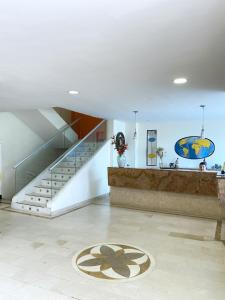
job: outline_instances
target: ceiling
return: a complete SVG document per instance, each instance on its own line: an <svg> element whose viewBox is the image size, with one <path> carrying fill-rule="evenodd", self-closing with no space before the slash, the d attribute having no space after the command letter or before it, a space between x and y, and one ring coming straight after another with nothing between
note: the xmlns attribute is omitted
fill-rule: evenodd
<svg viewBox="0 0 225 300"><path fill-rule="evenodd" d="M75 0L0 0L0 111L7 111L22 109L30 109L57 106L105 118L133 119L133 110L139 110L138 117L140 121L200 118L199 104L207 104L207 117L225 118L225 0ZM176 87L172 82L174 78L182 76L188 77L188 84ZM68 95L69 90L79 90L79 95Z"/></svg>

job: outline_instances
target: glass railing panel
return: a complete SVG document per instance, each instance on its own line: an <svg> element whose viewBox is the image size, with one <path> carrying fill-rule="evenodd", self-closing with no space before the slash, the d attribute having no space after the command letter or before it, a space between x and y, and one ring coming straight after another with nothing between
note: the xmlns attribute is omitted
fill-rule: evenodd
<svg viewBox="0 0 225 300"><path fill-rule="evenodd" d="M100 148L104 144L106 140L106 121L102 121L97 127L92 130L89 134L70 149L57 161L50 168L50 172L52 180L55 178L62 178L66 181L72 178L72 177ZM51 195L54 196L54 191Z"/></svg>
<svg viewBox="0 0 225 300"><path fill-rule="evenodd" d="M67 149L71 147L76 142L77 138L77 136L73 129L71 129L70 127L66 129L63 134L64 134L64 148Z"/></svg>
<svg viewBox="0 0 225 300"><path fill-rule="evenodd" d="M52 138L46 143L41 146L30 155L21 162L15 166L15 194L19 191L31 181L52 163L58 158L61 157L66 150L76 143L77 139L77 135L69 125L67 125ZM74 121L78 122L79 120Z"/></svg>

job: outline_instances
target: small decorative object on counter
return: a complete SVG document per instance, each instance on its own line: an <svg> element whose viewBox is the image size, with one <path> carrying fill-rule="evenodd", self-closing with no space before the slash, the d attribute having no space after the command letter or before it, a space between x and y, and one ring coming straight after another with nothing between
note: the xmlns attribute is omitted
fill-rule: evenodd
<svg viewBox="0 0 225 300"><path fill-rule="evenodd" d="M221 170L221 174L224 175L225 175L225 161Z"/></svg>
<svg viewBox="0 0 225 300"><path fill-rule="evenodd" d="M206 171L207 167L207 164L205 158L199 165L200 172L201 171Z"/></svg>
<svg viewBox="0 0 225 300"><path fill-rule="evenodd" d="M179 168L179 158L177 158L175 162L175 167L176 169Z"/></svg>
<svg viewBox="0 0 225 300"><path fill-rule="evenodd" d="M170 168L175 168L175 163L172 163L172 161L169 165Z"/></svg>
<svg viewBox="0 0 225 300"><path fill-rule="evenodd" d="M164 148L160 147L158 147L156 151L156 153L160 159L159 167L162 168L163 166L163 160L164 152Z"/></svg>
<svg viewBox="0 0 225 300"><path fill-rule="evenodd" d="M221 165L217 164L216 164L212 166L211 169L217 171L221 171L222 167Z"/></svg>
<svg viewBox="0 0 225 300"><path fill-rule="evenodd" d="M120 167L125 167L126 163L126 158L124 154L125 151L127 150L128 146L125 142L125 137L123 133L122 132L118 132L116 136L114 135L112 138L112 145L115 145L115 149L117 150L118 155L117 160L119 168Z"/></svg>

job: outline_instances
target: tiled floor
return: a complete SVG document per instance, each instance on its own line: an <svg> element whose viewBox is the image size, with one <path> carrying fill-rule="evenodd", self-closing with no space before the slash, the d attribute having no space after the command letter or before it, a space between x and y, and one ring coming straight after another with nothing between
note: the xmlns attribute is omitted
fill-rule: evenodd
<svg viewBox="0 0 225 300"><path fill-rule="evenodd" d="M24 300L28 299L37 300L66 300L70 299L91 300L190 300L224 300L225 294L225 247L222 242L214 241L216 229L216 221L145 212L111 207L97 203L52 220L0 210L0 299L8 300L15 299ZM155 260L155 265L151 272L138 279L125 282L111 282L83 276L73 269L71 262L73 255L86 247L105 242L123 243L139 247L152 255Z"/></svg>
<svg viewBox="0 0 225 300"><path fill-rule="evenodd" d="M0 209L4 209L9 207L9 204L4 203L0 203Z"/></svg>

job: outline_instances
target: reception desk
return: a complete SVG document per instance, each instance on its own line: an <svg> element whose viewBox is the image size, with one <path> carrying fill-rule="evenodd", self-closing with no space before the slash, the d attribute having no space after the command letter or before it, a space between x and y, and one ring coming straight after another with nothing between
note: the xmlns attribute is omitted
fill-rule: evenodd
<svg viewBox="0 0 225 300"><path fill-rule="evenodd" d="M225 218L225 179L218 178L216 172L201 172L197 170L162 169L119 168L110 168L108 170L108 183L111 188L110 197L111 205L129 208L178 214L219 219Z"/></svg>

